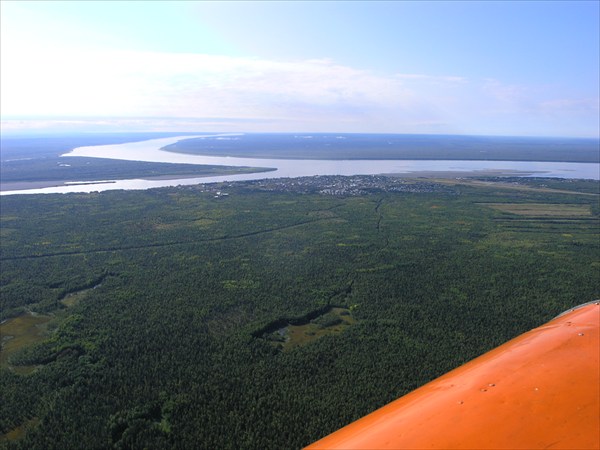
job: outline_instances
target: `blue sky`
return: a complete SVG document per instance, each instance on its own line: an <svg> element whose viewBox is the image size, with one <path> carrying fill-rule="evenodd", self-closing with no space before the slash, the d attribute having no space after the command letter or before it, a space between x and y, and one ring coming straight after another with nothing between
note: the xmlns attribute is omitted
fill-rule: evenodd
<svg viewBox="0 0 600 450"><path fill-rule="evenodd" d="M36 2L1 0L1 110L3 131L37 128L82 130L384 132L599 137L600 13L598 1L366 2L250 2L134 1Z"/></svg>

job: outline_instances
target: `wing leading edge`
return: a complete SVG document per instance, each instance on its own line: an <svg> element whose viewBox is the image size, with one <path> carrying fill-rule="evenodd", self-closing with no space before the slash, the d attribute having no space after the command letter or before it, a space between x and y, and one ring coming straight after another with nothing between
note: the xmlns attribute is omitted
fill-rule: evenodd
<svg viewBox="0 0 600 450"><path fill-rule="evenodd" d="M547 323L524 334L452 371L307 447L311 449L440 449L557 448L600 449L600 302L595 301L570 310Z"/></svg>

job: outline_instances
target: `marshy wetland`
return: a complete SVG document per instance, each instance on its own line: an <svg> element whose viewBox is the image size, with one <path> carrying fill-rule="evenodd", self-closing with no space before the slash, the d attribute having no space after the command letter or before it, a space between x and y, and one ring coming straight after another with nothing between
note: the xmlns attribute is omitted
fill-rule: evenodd
<svg viewBox="0 0 600 450"><path fill-rule="evenodd" d="M11 357L51 337L53 332L67 315L67 311L59 307L49 315L35 312L28 309L15 317L6 318L0 324L0 337L1 341L0 354L0 365L20 374L29 374L39 366L19 363L13 364ZM66 308L71 308L87 297L92 290L100 286L98 284L89 288L84 288L62 295L58 301ZM29 307L35 309L37 305L29 305Z"/></svg>
<svg viewBox="0 0 600 450"><path fill-rule="evenodd" d="M271 343L277 348L283 351L288 351L308 344L324 336L333 335L343 332L350 326L355 323L355 318L351 315L350 308L332 306L318 311L302 318L292 319L281 319L267 326L260 336Z"/></svg>
<svg viewBox="0 0 600 450"><path fill-rule="evenodd" d="M26 347L42 341L49 337L48 325L52 317L38 314L29 313L5 320L0 325L1 346L0 357L0 365L7 367L22 374L30 373L36 366L19 365L15 366L11 364L10 357L20 350Z"/></svg>

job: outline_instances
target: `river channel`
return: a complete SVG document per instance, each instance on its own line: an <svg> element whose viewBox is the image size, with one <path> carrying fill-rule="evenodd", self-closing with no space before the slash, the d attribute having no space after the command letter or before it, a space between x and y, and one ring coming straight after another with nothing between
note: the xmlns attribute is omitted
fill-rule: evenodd
<svg viewBox="0 0 600 450"><path fill-rule="evenodd" d="M121 189L128 190L137 190L161 187L230 181L253 180L272 178L288 178L321 175L368 175L391 174L403 176L418 176L424 174L431 176L437 173L441 176L450 174L454 177L475 175L533 176L578 179L600 179L600 163L541 162L529 161L440 160L325 160L248 158L207 156L168 152L160 149L181 140L197 137L211 138L219 135L203 136L184 136L163 138L131 143L79 147L61 156L66 159L74 157L91 157L153 162L273 168L274 171L245 174L173 179L149 179L101 180L78 183L72 182L57 186L10 191L3 191L2 195L49 193L82 193Z"/></svg>

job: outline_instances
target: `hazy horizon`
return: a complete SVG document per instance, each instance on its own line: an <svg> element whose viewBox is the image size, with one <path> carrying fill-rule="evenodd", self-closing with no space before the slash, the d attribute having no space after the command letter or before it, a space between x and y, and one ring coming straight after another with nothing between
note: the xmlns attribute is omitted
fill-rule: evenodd
<svg viewBox="0 0 600 450"><path fill-rule="evenodd" d="M200 131L188 130L165 130L158 129L154 130L129 128L125 129L119 128L86 127L77 128L67 125L52 124L52 126L30 128L22 127L2 130L2 137L6 138L15 137L36 137L62 135L75 135L82 134L86 135L103 134L134 134L149 135L148 139L152 139L152 135L167 135L171 136L182 135L221 133L228 134L255 134L308 135L312 134L317 135L337 134L342 135L372 135L376 136L391 135L404 136L461 137L506 138L574 140L585 140L600 141L600 136L578 136L521 134L475 134L453 133L437 133L383 132L348 132L331 130L327 131L247 131L238 129L226 130L204 130Z"/></svg>
<svg viewBox="0 0 600 450"><path fill-rule="evenodd" d="M109 2L1 1L1 132L24 130L104 132L332 132L597 138L600 134L599 92L600 66L600 3L583 1L459 2Z"/></svg>

